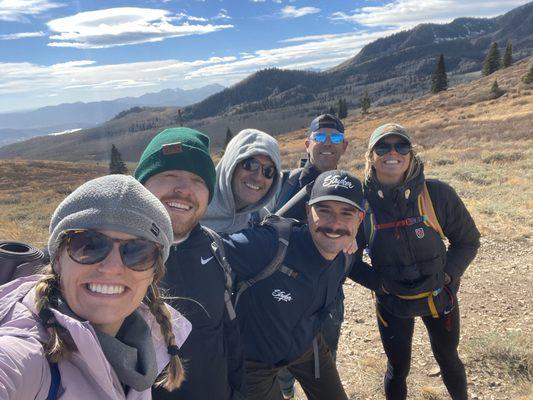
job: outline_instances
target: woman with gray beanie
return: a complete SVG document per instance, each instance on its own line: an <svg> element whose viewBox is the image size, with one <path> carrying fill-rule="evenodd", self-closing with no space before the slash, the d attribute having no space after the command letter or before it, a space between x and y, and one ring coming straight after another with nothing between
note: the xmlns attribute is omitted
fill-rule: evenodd
<svg viewBox="0 0 533 400"><path fill-rule="evenodd" d="M52 215L48 247L51 263L42 274L19 279L0 287L0 399L151 399L151 386L155 383L170 389L178 388L185 377L177 351L189 334L192 326L183 316L164 303L156 285L164 273L164 266L173 237L170 219L164 207L154 196L132 177L121 175L110 175L86 182L63 200ZM154 382L165 368L160 381Z"/></svg>

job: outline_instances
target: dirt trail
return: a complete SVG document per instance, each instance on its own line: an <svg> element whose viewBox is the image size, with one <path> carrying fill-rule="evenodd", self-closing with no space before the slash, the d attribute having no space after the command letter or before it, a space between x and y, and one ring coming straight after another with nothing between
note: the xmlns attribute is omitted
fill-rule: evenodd
<svg viewBox="0 0 533 400"><path fill-rule="evenodd" d="M533 399L533 385L516 376L512 377L504 371L506 363L520 364L522 369L527 367L531 375L533 332L531 328L533 321L533 250L532 241L513 242L484 238L477 257L464 275L459 295L462 320L460 353L466 367L469 380L469 392L472 399L503 400ZM350 399L371 400L383 399L382 377L386 362L377 330L372 298L369 291L349 281L345 286L345 299L346 313L338 357L338 364L342 380ZM421 321L417 321L413 343L413 353L410 376L408 380L410 400L443 400L449 398L438 372L437 366L432 357L427 334ZM515 359L515 353L524 357L525 363ZM300 389L296 399L306 399ZM478 353L480 345L485 354ZM507 343L515 348L507 349ZM503 351L498 353L493 347Z"/></svg>

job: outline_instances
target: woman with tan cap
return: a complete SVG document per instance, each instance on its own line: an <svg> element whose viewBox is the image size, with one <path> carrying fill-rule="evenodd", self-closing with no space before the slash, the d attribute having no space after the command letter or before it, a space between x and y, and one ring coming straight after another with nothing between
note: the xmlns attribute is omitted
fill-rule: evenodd
<svg viewBox="0 0 533 400"><path fill-rule="evenodd" d="M421 317L427 329L433 353L440 367L443 380L452 398L456 400L467 400L467 384L465 371L457 351L460 331L459 327L460 317L456 296L462 274L474 258L479 246L479 233L470 215L455 191L445 183L424 177L422 161L413 149L410 135L401 125L390 123L379 127L371 135L367 151L364 187L366 202L365 206L364 243L359 244L361 248L367 247L371 261L372 267L360 261L355 264L351 277L376 292L376 303L379 331L388 362L384 380L386 400L407 399L406 379L410 368L411 348L415 317ZM450 243L445 247L444 238Z"/></svg>
<svg viewBox="0 0 533 400"><path fill-rule="evenodd" d="M48 246L51 263L41 274L19 279L0 287L0 399L21 399L151 399L151 388L162 370L167 371L159 383L170 389L178 387L185 377L177 351L191 331L190 323L162 301L156 284L164 273L164 262L168 256L173 237L171 222L163 204L131 176L110 175L87 182L72 193L57 207L51 220Z"/></svg>

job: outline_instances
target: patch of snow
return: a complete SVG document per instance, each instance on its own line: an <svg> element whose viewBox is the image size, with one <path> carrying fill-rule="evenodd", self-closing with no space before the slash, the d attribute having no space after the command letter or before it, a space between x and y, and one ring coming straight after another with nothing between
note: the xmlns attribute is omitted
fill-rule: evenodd
<svg viewBox="0 0 533 400"><path fill-rule="evenodd" d="M55 136L67 134L73 133L81 130L83 128L77 128L73 129L69 129L64 131L52 133L47 134L50 136Z"/></svg>

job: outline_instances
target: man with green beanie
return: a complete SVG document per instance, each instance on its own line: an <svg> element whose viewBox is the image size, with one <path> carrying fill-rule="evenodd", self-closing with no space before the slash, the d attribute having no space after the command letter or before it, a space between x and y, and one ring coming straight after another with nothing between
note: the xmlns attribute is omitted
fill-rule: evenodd
<svg viewBox="0 0 533 400"><path fill-rule="evenodd" d="M211 249L212 240L199 223L213 197L216 174L214 165L209 153L209 138L200 132L187 128L171 128L163 131L153 138L143 153L134 174L136 178L162 202L170 215L175 239L166 265L167 269L163 284L173 298L172 305L188 318L193 327L190 335L180 350L180 358L185 360L186 380L177 391L169 392L161 388L153 388L153 398L157 400L170 399L206 399L227 400L245 399L242 349L236 320L230 318L224 300L226 277Z"/></svg>

